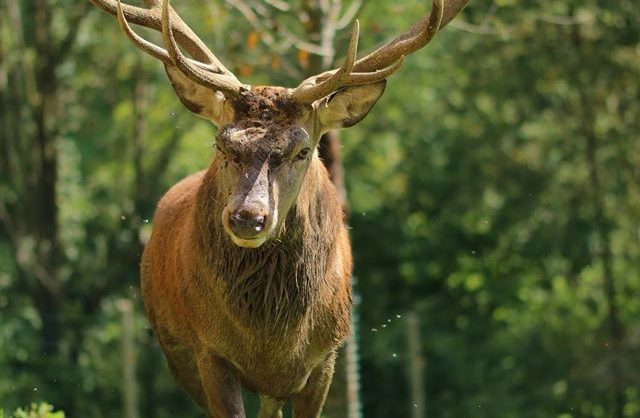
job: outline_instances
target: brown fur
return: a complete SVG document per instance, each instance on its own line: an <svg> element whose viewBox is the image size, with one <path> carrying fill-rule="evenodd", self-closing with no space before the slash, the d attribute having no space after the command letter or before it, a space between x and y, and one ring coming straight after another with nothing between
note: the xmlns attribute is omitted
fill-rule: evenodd
<svg viewBox="0 0 640 418"><path fill-rule="evenodd" d="M351 301L351 253L339 198L321 161L314 154L293 205L273 236L259 248L242 248L233 243L222 225L221 218L228 196L220 178L225 175L225 158L216 157L207 171L194 174L172 187L160 201L154 219L154 231L142 258L142 290L146 309L174 376L194 400L206 409L211 418L245 417L239 389L240 384L263 395L260 418L280 417L282 405L286 399L293 399L295 418L313 418L319 416L331 378L336 350L349 333ZM244 106L236 106L237 126L250 123L257 128L268 130L279 123L285 126L301 110L288 108L289 104L277 94L251 98ZM248 140L247 147L262 148L254 142L275 141L266 137ZM270 112L264 119L260 119L261 112Z"/></svg>

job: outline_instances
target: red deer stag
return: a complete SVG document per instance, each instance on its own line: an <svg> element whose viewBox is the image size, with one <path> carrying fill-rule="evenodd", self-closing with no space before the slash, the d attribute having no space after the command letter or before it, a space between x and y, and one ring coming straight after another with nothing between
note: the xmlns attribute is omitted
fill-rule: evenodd
<svg viewBox="0 0 640 418"><path fill-rule="evenodd" d="M355 59L360 26L355 22L343 67L311 77L294 88L243 85L216 57L170 7L168 0L145 0L150 9L121 4L119 0L89 0L98 7L117 16L122 29L136 46L163 62L176 94L188 109L218 126L215 158L208 169L192 175L173 186L159 202L153 222L153 233L142 258L141 285L146 310L175 379L212 418L245 418L241 386L261 394L260 418L282 417L282 405L291 398L294 418L319 418L332 377L336 350L350 332L351 287L351 252L340 200L316 151L320 136L329 130L350 127L363 119L385 90L386 78L399 68L405 56L421 48L462 9L467 0L433 0L432 11L405 33L361 59ZM130 28L130 22L163 32L164 48L144 40Z"/></svg>

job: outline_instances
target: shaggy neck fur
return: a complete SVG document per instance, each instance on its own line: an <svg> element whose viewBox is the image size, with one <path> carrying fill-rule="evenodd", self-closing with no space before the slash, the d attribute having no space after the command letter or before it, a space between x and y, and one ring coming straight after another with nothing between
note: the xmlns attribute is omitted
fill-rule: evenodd
<svg viewBox="0 0 640 418"><path fill-rule="evenodd" d="M295 325L309 314L313 322L313 314L309 308L313 299L326 275L328 266L335 255L334 242L343 218L342 209L336 193L320 160L315 157L305 177L296 201L278 231L259 248L251 249L243 248L234 244L224 230L221 218L226 199L216 180L221 174L215 160L203 180L203 184L198 193L195 218L196 222L197 243L205 256L204 264L206 271L201 274L202 280L221 282L225 301L240 321L249 326L269 330L285 328Z"/></svg>

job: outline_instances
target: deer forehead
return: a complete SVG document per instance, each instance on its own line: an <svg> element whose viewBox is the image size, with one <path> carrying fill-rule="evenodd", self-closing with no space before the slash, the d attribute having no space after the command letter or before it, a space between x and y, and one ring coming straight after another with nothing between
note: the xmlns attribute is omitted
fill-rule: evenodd
<svg viewBox="0 0 640 418"><path fill-rule="evenodd" d="M242 160L255 163L263 161L268 158L275 159L274 161L291 154L302 147L311 145L309 135L301 127L291 126L251 127L243 129L232 125L228 125L219 132L218 141L223 150Z"/></svg>
<svg viewBox="0 0 640 418"><path fill-rule="evenodd" d="M257 157L278 156L284 156L292 153L297 149L309 143L309 137L305 130L295 125L278 125L272 124L268 126L254 126L246 128L241 128L231 124L223 128L218 135L218 140L223 148L238 156L243 155L247 157L253 156Z"/></svg>
<svg viewBox="0 0 640 418"><path fill-rule="evenodd" d="M271 127L292 125L309 117L313 108L309 105L300 104L292 100L289 89L281 87L271 86L258 86L243 92L239 97L234 100L233 105L235 113L234 122L244 127Z"/></svg>
<svg viewBox="0 0 640 418"><path fill-rule="evenodd" d="M256 87L251 90L247 91L234 101L234 120L221 128L218 135L218 140L223 147L238 153L257 153L261 151L266 151L271 154L284 154L291 152L308 138L308 133L302 128L311 116L312 110L311 106L303 106L292 101L286 89L278 87Z"/></svg>

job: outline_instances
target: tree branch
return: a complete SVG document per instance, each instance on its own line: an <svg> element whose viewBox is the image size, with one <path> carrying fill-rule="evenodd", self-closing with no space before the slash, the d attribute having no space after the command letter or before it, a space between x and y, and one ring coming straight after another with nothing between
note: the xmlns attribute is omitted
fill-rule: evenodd
<svg viewBox="0 0 640 418"><path fill-rule="evenodd" d="M256 31L260 33L262 41L269 46L274 46L276 42L272 35L270 33L264 26L256 14L250 6L242 0L225 0L226 3L240 12L243 16L252 26Z"/></svg>
<svg viewBox="0 0 640 418"><path fill-rule="evenodd" d="M93 6L87 1L81 3L79 12L68 19L67 25L69 29L63 39L59 43L54 54L54 59L59 62L64 59L75 42L82 22L89 11Z"/></svg>
<svg viewBox="0 0 640 418"><path fill-rule="evenodd" d="M291 8L289 4L281 0L264 0L265 2L266 3L280 11L285 12L289 12Z"/></svg>
<svg viewBox="0 0 640 418"><path fill-rule="evenodd" d="M361 9L362 5L362 0L354 0L340 18L335 23L337 30L342 30L349 26L356 16Z"/></svg>

